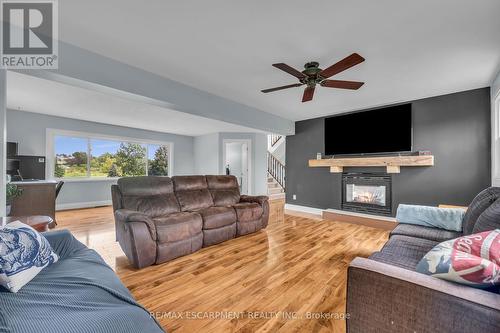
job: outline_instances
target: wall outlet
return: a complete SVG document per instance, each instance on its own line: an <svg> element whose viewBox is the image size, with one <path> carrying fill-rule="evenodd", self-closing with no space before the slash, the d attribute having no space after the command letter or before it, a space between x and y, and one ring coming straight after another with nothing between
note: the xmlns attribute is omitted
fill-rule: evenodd
<svg viewBox="0 0 500 333"><path fill-rule="evenodd" d="M293 194L293 200L296 200L296 194Z"/></svg>

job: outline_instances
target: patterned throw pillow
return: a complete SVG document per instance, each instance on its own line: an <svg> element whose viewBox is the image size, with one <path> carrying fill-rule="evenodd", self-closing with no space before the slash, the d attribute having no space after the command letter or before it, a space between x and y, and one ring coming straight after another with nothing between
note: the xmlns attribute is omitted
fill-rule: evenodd
<svg viewBox="0 0 500 333"><path fill-rule="evenodd" d="M438 244L422 258L416 268L418 272L446 280L481 288L485 288L500 285L500 229L483 232L461 237Z"/></svg>
<svg viewBox="0 0 500 333"><path fill-rule="evenodd" d="M30 281L44 268L58 260L58 256L52 249L48 241L40 234L35 230L29 226L24 224L19 221L15 221L0 228L0 285L15 293Z"/></svg>

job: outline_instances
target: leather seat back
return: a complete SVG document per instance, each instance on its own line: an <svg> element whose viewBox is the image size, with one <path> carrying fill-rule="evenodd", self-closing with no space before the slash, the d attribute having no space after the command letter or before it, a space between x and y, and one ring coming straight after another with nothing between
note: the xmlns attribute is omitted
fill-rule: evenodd
<svg viewBox="0 0 500 333"><path fill-rule="evenodd" d="M174 176L173 178L175 192L182 211L195 211L213 206L214 204L212 197L208 189L207 181L205 176Z"/></svg>
<svg viewBox="0 0 500 333"><path fill-rule="evenodd" d="M151 217L155 217L180 211L179 204L175 195L172 179L168 177L154 176L142 176L138 177L127 177L118 179L118 187L121 194L121 208L137 211L141 212Z"/></svg>
<svg viewBox="0 0 500 333"><path fill-rule="evenodd" d="M238 182L236 177L231 175L207 175L206 178L209 190L212 196L215 206L227 206L237 204L240 200L240 194Z"/></svg>

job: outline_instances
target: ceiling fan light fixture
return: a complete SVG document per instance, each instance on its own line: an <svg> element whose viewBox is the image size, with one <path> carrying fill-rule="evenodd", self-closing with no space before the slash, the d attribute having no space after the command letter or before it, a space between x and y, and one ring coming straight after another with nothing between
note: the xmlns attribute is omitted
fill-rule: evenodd
<svg viewBox="0 0 500 333"><path fill-rule="evenodd" d="M348 69L364 61L365 59L357 53L354 53L325 69L321 69L318 62L313 61L309 62L304 65L304 70L301 72L286 64L282 63L273 64L273 66L285 72L298 78L300 83L268 89L260 90L264 93L267 93L299 86L307 85L304 91L302 102L306 102L312 100L314 94L315 86L318 84L323 87L356 90L360 88L365 82L338 80L328 80L328 78L332 76Z"/></svg>

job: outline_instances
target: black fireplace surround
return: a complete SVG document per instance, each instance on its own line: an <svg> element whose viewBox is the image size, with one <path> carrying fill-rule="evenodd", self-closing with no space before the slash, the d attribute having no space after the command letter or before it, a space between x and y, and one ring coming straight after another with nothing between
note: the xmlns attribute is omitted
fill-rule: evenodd
<svg viewBox="0 0 500 333"><path fill-rule="evenodd" d="M342 178L342 201L341 206L342 210L378 215L392 216L392 179L390 175L385 174L363 173L343 173Z"/></svg>

